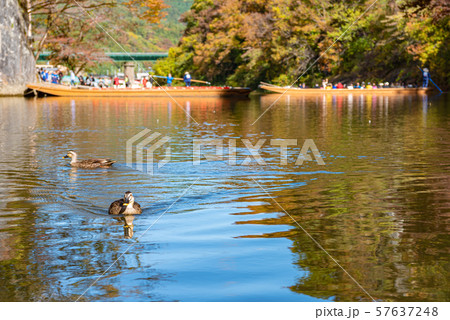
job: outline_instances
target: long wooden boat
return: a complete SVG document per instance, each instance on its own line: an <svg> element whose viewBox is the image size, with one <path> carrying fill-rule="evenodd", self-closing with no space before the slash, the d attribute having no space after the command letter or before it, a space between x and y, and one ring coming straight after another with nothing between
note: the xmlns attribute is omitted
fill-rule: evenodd
<svg viewBox="0 0 450 320"><path fill-rule="evenodd" d="M383 95L406 94L425 94L433 89L429 88L394 88L360 89L325 89L307 88L305 89L301 88L283 87L272 85L267 84L263 84L259 86L260 88L273 93L295 95L318 95L327 94L336 95L359 94L378 94Z"/></svg>
<svg viewBox="0 0 450 320"><path fill-rule="evenodd" d="M100 88L81 86L74 86L74 87L62 85L42 83L33 83L27 85L28 89L38 95L47 95L65 97L237 97L235 96L246 97L251 92L251 88L235 87L214 87L210 86L194 87L165 87L143 88Z"/></svg>

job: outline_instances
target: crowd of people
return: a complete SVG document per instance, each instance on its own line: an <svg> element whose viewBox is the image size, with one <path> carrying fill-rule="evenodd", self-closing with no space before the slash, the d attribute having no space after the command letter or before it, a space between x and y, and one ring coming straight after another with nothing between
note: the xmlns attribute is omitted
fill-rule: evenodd
<svg viewBox="0 0 450 320"><path fill-rule="evenodd" d="M370 89L393 88L397 88L418 87L414 85L405 85L405 83L401 83L399 82L395 83L383 82L375 83L377 82L356 82L356 84L352 83L347 84L340 82L336 83L332 83L328 82L328 79L324 79L320 88L318 84L315 85L316 88L326 89L330 90L331 89Z"/></svg>
<svg viewBox="0 0 450 320"><path fill-rule="evenodd" d="M49 82L53 84L69 84L72 86L78 85L103 88L106 87L111 87L115 88L124 87L129 88L137 86L147 88L151 88L155 85L164 85L158 82L155 78L162 78L166 80L165 86L171 87L174 80L181 80L181 78L174 78L169 72L168 76L156 76L150 75L142 77L132 84L128 76L120 77L116 75L112 77L106 76L94 77L96 76L90 74L84 76L80 74L76 75L72 70L68 72L68 77L64 78L64 74L62 70L49 68L41 68L38 70L38 74L42 82ZM190 87L192 79L188 71L183 77L186 87Z"/></svg>
<svg viewBox="0 0 450 320"><path fill-rule="evenodd" d="M71 74L70 85L73 85L72 86L76 84L76 79L78 79L78 83L83 86L99 87L101 88L105 87L109 87L111 82L110 79L104 77L96 78L92 75L88 75L83 77L82 75L78 75L78 78L71 70Z"/></svg>
<svg viewBox="0 0 450 320"><path fill-rule="evenodd" d="M55 84L61 84L63 76L63 74L62 70L58 69L54 70L50 69L40 68L39 71L39 76L41 80L45 82L49 82Z"/></svg>
<svg viewBox="0 0 450 320"><path fill-rule="evenodd" d="M371 89L394 88L415 88L420 87L416 84L406 84L403 82L390 83L388 82L378 82L380 83L372 82L363 82L365 81L360 82L356 82L356 84L351 83L347 84L341 82L335 83L330 83L327 79L323 79L321 87L319 84L315 84L314 88L327 89ZM429 70L425 67L422 71L423 79L422 87L427 89L430 78ZM299 85L300 88L306 88L306 85L304 83Z"/></svg>

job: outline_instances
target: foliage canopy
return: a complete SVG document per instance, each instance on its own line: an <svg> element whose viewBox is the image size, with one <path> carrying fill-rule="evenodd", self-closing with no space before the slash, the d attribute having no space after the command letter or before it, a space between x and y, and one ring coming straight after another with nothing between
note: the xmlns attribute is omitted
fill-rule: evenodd
<svg viewBox="0 0 450 320"><path fill-rule="evenodd" d="M311 85L321 82L322 78L327 77L334 81L398 81L413 82L421 79L417 65L430 68L434 79L443 85L448 83L450 74L449 65L449 3L443 0L380 0L371 7L374 1L298 0L195 0L191 8L181 19L187 26L179 45L169 50L169 57L155 65L155 71L181 74L189 69L196 77L216 83L224 83L236 86L242 85L256 87L261 80L282 85L292 84L299 76L299 82Z"/></svg>

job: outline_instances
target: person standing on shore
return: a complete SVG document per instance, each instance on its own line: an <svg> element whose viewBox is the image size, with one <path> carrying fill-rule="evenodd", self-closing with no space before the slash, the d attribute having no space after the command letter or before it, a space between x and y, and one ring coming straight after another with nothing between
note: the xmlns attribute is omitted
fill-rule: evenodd
<svg viewBox="0 0 450 320"><path fill-rule="evenodd" d="M423 71L423 88L427 88L428 86L430 76L429 74L429 70L426 68L424 68Z"/></svg>
<svg viewBox="0 0 450 320"><path fill-rule="evenodd" d="M40 80L45 81L43 77L44 77L44 72L42 66L39 71L39 76Z"/></svg>
<svg viewBox="0 0 450 320"><path fill-rule="evenodd" d="M50 75L50 82L53 84L57 84L56 74L53 72L51 72Z"/></svg>
<svg viewBox="0 0 450 320"><path fill-rule="evenodd" d="M80 74L78 77L80 85L85 85L85 82L83 76Z"/></svg>
<svg viewBox="0 0 450 320"><path fill-rule="evenodd" d="M152 88L155 82L155 78L154 80L153 75L151 75L149 76L148 87L151 88Z"/></svg>
<svg viewBox="0 0 450 320"><path fill-rule="evenodd" d="M119 85L119 79L117 75L116 74L113 80L113 85L115 89L117 89Z"/></svg>
<svg viewBox="0 0 450 320"><path fill-rule="evenodd" d="M42 78L44 82L47 82L49 75L47 70L45 69L44 69Z"/></svg>
<svg viewBox="0 0 450 320"><path fill-rule="evenodd" d="M73 71L71 69L70 72L70 84L71 86L75 86L76 77Z"/></svg>
<svg viewBox="0 0 450 320"><path fill-rule="evenodd" d="M191 85L191 77L189 73L190 72L186 72L183 79L184 79L184 81L186 85L186 87L190 87Z"/></svg>
<svg viewBox="0 0 450 320"><path fill-rule="evenodd" d="M170 73L169 72L167 79L167 86L170 87L172 86L172 83L174 79Z"/></svg>

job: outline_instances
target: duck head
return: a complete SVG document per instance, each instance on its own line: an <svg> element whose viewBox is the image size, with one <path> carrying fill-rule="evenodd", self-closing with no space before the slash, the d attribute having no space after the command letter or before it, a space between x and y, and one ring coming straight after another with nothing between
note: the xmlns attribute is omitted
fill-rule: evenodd
<svg viewBox="0 0 450 320"><path fill-rule="evenodd" d="M133 206L134 202L134 198L133 194L129 191L127 191L124 195L124 201L123 206L127 206L129 205Z"/></svg>
<svg viewBox="0 0 450 320"><path fill-rule="evenodd" d="M71 162L76 162L77 158L77 154L74 151L70 150L63 158L63 159L70 158L72 159Z"/></svg>
<svg viewBox="0 0 450 320"><path fill-rule="evenodd" d="M67 152L67 153L63 158L63 159L68 158L76 158L77 154L73 151L71 150Z"/></svg>

